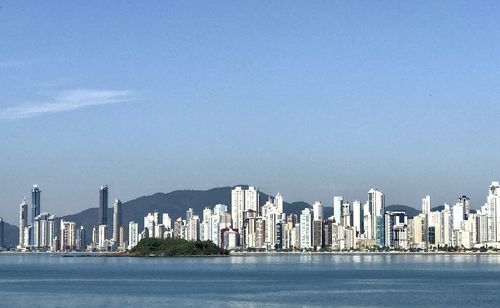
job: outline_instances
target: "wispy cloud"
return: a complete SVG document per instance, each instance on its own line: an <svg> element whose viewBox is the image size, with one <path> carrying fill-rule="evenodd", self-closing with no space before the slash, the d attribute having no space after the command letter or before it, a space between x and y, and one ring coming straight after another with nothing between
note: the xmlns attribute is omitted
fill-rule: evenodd
<svg viewBox="0 0 500 308"><path fill-rule="evenodd" d="M16 120L40 116L48 114L75 110L86 107L127 102L132 100L132 92L123 90L103 90L81 89L75 89L77 90L64 91L59 93L50 101L28 104L0 109L0 119L9 120Z"/></svg>

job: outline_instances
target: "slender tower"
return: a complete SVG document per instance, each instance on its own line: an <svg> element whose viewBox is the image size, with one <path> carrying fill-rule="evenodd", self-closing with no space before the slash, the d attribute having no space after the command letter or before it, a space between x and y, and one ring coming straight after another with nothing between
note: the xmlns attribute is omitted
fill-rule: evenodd
<svg viewBox="0 0 500 308"><path fill-rule="evenodd" d="M108 186L101 186L100 190L99 205L99 219L98 224L101 225L107 225L108 223L107 217L108 205Z"/></svg>
<svg viewBox="0 0 500 308"><path fill-rule="evenodd" d="M31 193L32 193L31 214L31 225L32 227L30 233L30 245L34 245L34 221L37 216L40 215L41 211L41 191L38 186L39 185L33 185Z"/></svg>
<svg viewBox="0 0 500 308"><path fill-rule="evenodd" d="M4 239L4 222L2 218L0 216L0 248L3 248L5 246Z"/></svg>
<svg viewBox="0 0 500 308"><path fill-rule="evenodd" d="M116 199L114 203L113 222L113 239L116 245L118 245L121 239L119 235L120 229L122 225L122 204L120 200Z"/></svg>
<svg viewBox="0 0 500 308"><path fill-rule="evenodd" d="M23 248L27 246L27 244L25 240L25 230L27 226L28 220L28 205L25 198L22 202L20 205L19 218L19 243L18 248Z"/></svg>

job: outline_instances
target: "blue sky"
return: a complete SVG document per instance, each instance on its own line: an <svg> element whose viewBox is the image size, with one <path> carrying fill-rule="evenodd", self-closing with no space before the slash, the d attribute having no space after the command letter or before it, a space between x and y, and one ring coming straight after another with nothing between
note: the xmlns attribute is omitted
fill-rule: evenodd
<svg viewBox="0 0 500 308"><path fill-rule="evenodd" d="M97 205L99 185L110 184L110 196L126 200L160 191L165 192L177 189L201 189L242 183L255 184L268 193L282 192L286 200L322 201L330 206L333 195L364 199L369 187L377 187L387 194L387 202L420 206L420 198L430 193L434 205L455 201L459 194L468 194L475 208L483 204L489 183L499 178L500 153L500 3L496 1L245 1L90 1L69 3L65 2L2 1L0 13L0 213L10 222L17 221L18 204L35 183L43 190L42 208L60 216Z"/></svg>

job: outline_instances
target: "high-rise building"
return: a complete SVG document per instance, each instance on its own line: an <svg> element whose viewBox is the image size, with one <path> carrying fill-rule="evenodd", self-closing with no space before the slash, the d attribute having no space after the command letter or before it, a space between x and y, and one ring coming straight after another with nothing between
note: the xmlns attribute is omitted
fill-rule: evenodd
<svg viewBox="0 0 500 308"><path fill-rule="evenodd" d="M431 209L431 198L428 194L426 197L422 199L422 214L429 214Z"/></svg>
<svg viewBox="0 0 500 308"><path fill-rule="evenodd" d="M313 220L316 221L322 221L323 219L323 207L321 203L322 202L317 201L313 203Z"/></svg>
<svg viewBox="0 0 500 308"><path fill-rule="evenodd" d="M402 211L389 211L385 213L385 246L392 248L407 248L407 226L408 224L406 212Z"/></svg>
<svg viewBox="0 0 500 308"><path fill-rule="evenodd" d="M463 205L464 211L464 219L467 219L470 214L470 199L465 195L460 195L458 198L458 199L457 203L461 203Z"/></svg>
<svg viewBox="0 0 500 308"><path fill-rule="evenodd" d="M500 227L499 229L500 223L500 183L496 181L489 186L489 192L487 197L488 219L488 242L496 242L500 240Z"/></svg>
<svg viewBox="0 0 500 308"><path fill-rule="evenodd" d="M370 213L371 217L371 229L372 239L374 239L376 244L381 247L385 245L384 234L384 224L385 202L385 195L376 188L374 189L370 189L368 193L368 209Z"/></svg>
<svg viewBox="0 0 500 308"><path fill-rule="evenodd" d="M350 227L352 223L351 222L351 209L350 204L348 201L344 200L342 204L342 225L346 227Z"/></svg>
<svg viewBox="0 0 500 308"><path fill-rule="evenodd" d="M334 196L333 201L333 211L334 221L339 224L341 223L342 211L343 197L341 196Z"/></svg>
<svg viewBox="0 0 500 308"><path fill-rule="evenodd" d="M172 222L171 218L170 218L168 213L163 213L162 218L162 223L166 229L167 230L171 230L172 228Z"/></svg>
<svg viewBox="0 0 500 308"><path fill-rule="evenodd" d="M75 250L76 246L76 223L72 222L61 220L60 225L60 249L62 252L71 251Z"/></svg>
<svg viewBox="0 0 500 308"><path fill-rule="evenodd" d="M113 220L113 240L116 246L117 245L118 245L121 240L122 240L119 235L119 231L121 226L122 226L122 204L120 200L116 199L114 203Z"/></svg>
<svg viewBox="0 0 500 308"><path fill-rule="evenodd" d="M108 219L107 215L108 211L108 187L107 185L105 186L101 186L99 193L99 217L98 224L101 225L108 225Z"/></svg>
<svg viewBox="0 0 500 308"><path fill-rule="evenodd" d="M313 247L312 242L312 221L313 216L311 212L311 209L307 208L306 208L301 212L300 219L300 248L303 249L309 249Z"/></svg>
<svg viewBox="0 0 500 308"><path fill-rule="evenodd" d="M159 212L157 211L152 212L154 213L148 213L148 215L144 217L144 229L148 231L146 235L150 238L154 238L158 236L159 235L155 234L156 226L160 224L159 221Z"/></svg>
<svg viewBox="0 0 500 308"><path fill-rule="evenodd" d="M133 248L137 245L139 237L139 226L137 222L133 221L130 221L132 222L129 222L129 243L128 248L129 250Z"/></svg>
<svg viewBox="0 0 500 308"><path fill-rule="evenodd" d="M55 216L47 212L43 212L34 219L34 223L32 227L33 231L33 246L38 249L50 249L53 245L53 241L56 235L55 224Z"/></svg>
<svg viewBox="0 0 500 308"><path fill-rule="evenodd" d="M5 232L4 234L5 229L4 225L4 221L0 216L0 248L1 248L5 247Z"/></svg>
<svg viewBox="0 0 500 308"><path fill-rule="evenodd" d="M211 240L212 234L212 229L211 231L212 226L212 222L211 221L213 213L212 214L212 209L206 207L203 211L203 220L200 225L200 239L203 241L207 241Z"/></svg>
<svg viewBox="0 0 500 308"><path fill-rule="evenodd" d="M108 226L106 225L100 225L99 228L99 249L102 250L107 250L108 248L109 241L107 237L108 231Z"/></svg>
<svg viewBox="0 0 500 308"><path fill-rule="evenodd" d="M83 225L79 227L81 228L77 229L76 238L76 249L79 251L84 251L86 246L86 231Z"/></svg>
<svg viewBox="0 0 500 308"><path fill-rule="evenodd" d="M353 226L359 234L363 234L364 231L363 226L363 214L361 205L360 201L356 200L352 202L352 216Z"/></svg>
<svg viewBox="0 0 500 308"><path fill-rule="evenodd" d="M249 187L245 192L245 206L244 211L250 210L254 210L258 213L260 212L259 205L259 193L257 189L253 186L249 186Z"/></svg>
<svg viewBox="0 0 500 308"><path fill-rule="evenodd" d="M36 216L40 215L41 205L41 191L38 186L39 185L33 185L32 190L32 222Z"/></svg>
<svg viewBox="0 0 500 308"><path fill-rule="evenodd" d="M233 189L231 193L231 206L232 228L234 230L243 230L244 217L243 213L248 210L252 210L258 213L260 213L259 203L260 203L258 190L255 187L251 186L247 189L243 189L242 187L238 186Z"/></svg>
<svg viewBox="0 0 500 308"><path fill-rule="evenodd" d="M200 220L198 215L192 215L187 223L187 240L192 241L198 241L200 238ZM190 209L191 211L192 213L192 209Z"/></svg>
<svg viewBox="0 0 500 308"><path fill-rule="evenodd" d="M284 210L283 205L284 203L283 198L280 193L278 193L275 198L274 201L274 203L277 208L279 213L283 213Z"/></svg>
<svg viewBox="0 0 500 308"><path fill-rule="evenodd" d="M32 206L31 221L31 226L32 226L30 234L30 240L29 244L32 245L34 244L34 228L33 228L35 217L39 216L40 215L41 205L41 191L38 186L39 185L33 185L32 190L32 201L31 208Z"/></svg>
<svg viewBox="0 0 500 308"><path fill-rule="evenodd" d="M26 235L25 233L28 226L28 205L25 198L22 202L20 205L19 216L19 243L18 248L23 248L27 247L29 243L26 240Z"/></svg>

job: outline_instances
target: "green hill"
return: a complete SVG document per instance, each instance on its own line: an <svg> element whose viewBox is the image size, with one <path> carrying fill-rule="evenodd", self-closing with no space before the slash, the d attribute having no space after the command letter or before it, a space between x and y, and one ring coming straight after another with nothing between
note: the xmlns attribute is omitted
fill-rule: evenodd
<svg viewBox="0 0 500 308"><path fill-rule="evenodd" d="M148 238L140 241L128 254L132 256L220 256L230 254L227 250L220 248L211 241L198 241L194 242L181 239L172 239L174 238L162 239Z"/></svg>

